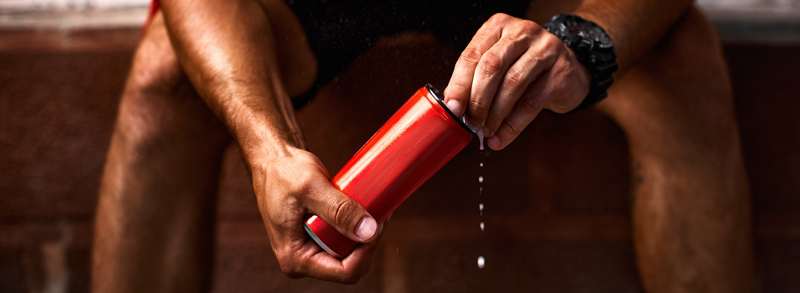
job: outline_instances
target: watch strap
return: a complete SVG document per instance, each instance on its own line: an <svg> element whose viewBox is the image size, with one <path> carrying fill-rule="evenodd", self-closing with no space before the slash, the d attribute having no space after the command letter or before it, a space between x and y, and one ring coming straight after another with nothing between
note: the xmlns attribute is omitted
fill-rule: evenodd
<svg viewBox="0 0 800 293"><path fill-rule="evenodd" d="M585 66L592 76L589 92L580 105L570 112L580 111L593 105L607 97L606 89L614 82L612 74L617 71L618 67L616 60L616 51L610 38L601 27L592 22L575 15L560 14L552 17L550 21L541 26L556 36L575 53L576 59ZM578 31L577 33L573 32L573 27L579 27L590 30L591 32Z"/></svg>

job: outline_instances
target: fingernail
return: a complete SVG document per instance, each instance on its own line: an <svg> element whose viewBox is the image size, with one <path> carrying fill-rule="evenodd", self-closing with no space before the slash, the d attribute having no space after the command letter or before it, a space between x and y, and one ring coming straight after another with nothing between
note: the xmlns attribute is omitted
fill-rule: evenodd
<svg viewBox="0 0 800 293"><path fill-rule="evenodd" d="M495 136L490 138L487 143L488 143L489 147L495 150L499 149L501 147L501 143L499 138Z"/></svg>
<svg viewBox="0 0 800 293"><path fill-rule="evenodd" d="M460 115L462 111L460 103L454 99L450 99L450 100L446 102L446 105L449 109L452 112L456 115Z"/></svg>
<svg viewBox="0 0 800 293"><path fill-rule="evenodd" d="M367 216L362 219L357 227L356 234L359 239L364 240L368 239L373 236L376 230L377 226L376 221L372 218Z"/></svg>

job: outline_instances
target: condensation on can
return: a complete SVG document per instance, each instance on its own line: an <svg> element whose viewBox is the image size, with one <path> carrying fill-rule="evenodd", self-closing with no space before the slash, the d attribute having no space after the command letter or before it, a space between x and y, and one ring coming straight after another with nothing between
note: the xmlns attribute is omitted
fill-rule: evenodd
<svg viewBox="0 0 800 293"><path fill-rule="evenodd" d="M345 165L332 180L333 185L360 204L379 222L395 209L432 176L466 146L477 133L466 124L464 117L457 117L446 107L437 90L429 83L415 92L415 93L367 142ZM343 258L353 250L357 243L342 235L333 227L315 215L307 215L303 224L305 230L316 243L329 253L339 258Z"/></svg>

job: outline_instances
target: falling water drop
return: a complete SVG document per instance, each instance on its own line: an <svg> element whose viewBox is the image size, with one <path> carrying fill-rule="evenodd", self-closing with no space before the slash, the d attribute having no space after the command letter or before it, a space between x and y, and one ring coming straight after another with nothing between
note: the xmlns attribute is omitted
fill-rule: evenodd
<svg viewBox="0 0 800 293"><path fill-rule="evenodd" d="M479 256L477 260L478 267L482 269L483 267L484 269L485 264L485 260L483 256Z"/></svg>
<svg viewBox="0 0 800 293"><path fill-rule="evenodd" d="M484 231L485 224L483 223L485 222L480 222L480 227L481 231Z"/></svg>
<svg viewBox="0 0 800 293"><path fill-rule="evenodd" d="M480 183L483 183L484 179L483 176L479 176L478 178L478 182Z"/></svg>
<svg viewBox="0 0 800 293"><path fill-rule="evenodd" d="M482 127L481 129L479 129L477 133L480 142L480 146L479 148L482 152L484 149L484 132Z"/></svg>

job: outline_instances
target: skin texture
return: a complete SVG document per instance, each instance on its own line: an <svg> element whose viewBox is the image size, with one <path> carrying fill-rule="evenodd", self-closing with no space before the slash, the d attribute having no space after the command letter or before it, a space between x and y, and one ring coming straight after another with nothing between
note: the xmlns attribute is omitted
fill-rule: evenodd
<svg viewBox="0 0 800 293"><path fill-rule="evenodd" d="M208 285L213 197L220 154L231 139L241 146L271 246L284 273L290 277L311 277L352 284L366 274L385 222L377 224L363 208L329 184L329 174L317 157L304 150L305 143L289 99L308 90L318 70L301 28L283 1L162 1L163 13L159 13L140 44L123 97L102 183L96 226L93 266L93 291L102 292L200 291ZM543 108L563 114L578 105L588 91L589 74L566 47L538 25L555 13L574 13L602 25L615 42L620 68L608 97L596 107L616 121L626 133L641 182L634 192L634 242L642 283L649 292L748 291L752 288L752 255L748 193L725 65L711 25L688 1L551 1L558 4L533 4L525 20L499 14L487 21L460 57L445 93L446 102L484 126L492 149L504 149ZM300 224L306 213L316 213L344 235L363 244L343 260L331 257L305 236Z"/></svg>

